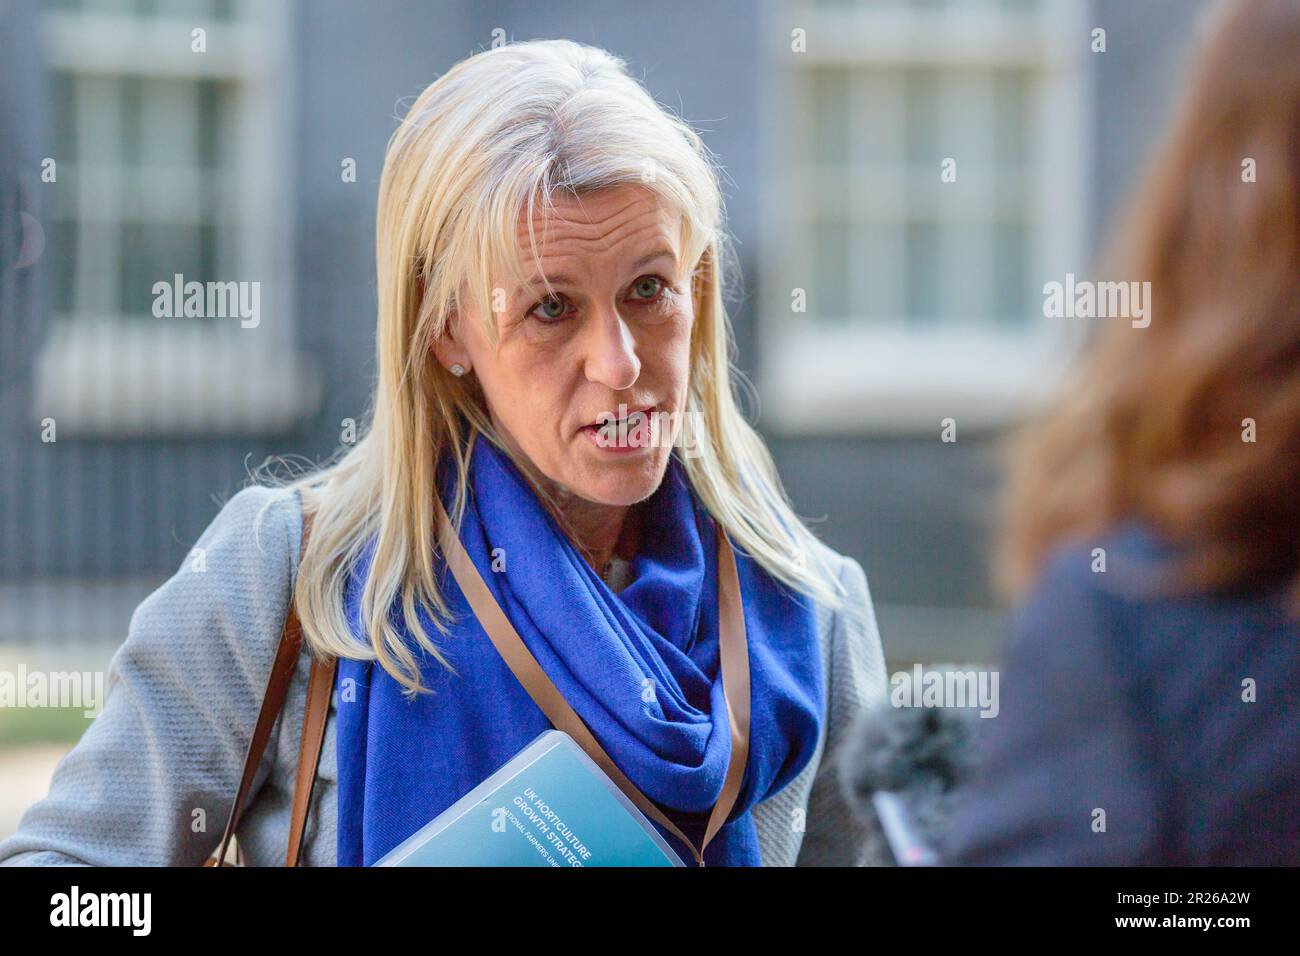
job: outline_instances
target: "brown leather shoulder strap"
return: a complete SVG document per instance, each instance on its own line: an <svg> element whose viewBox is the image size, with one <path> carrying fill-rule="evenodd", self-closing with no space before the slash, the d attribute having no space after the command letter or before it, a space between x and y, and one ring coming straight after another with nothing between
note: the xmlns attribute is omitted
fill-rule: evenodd
<svg viewBox="0 0 1300 956"><path fill-rule="evenodd" d="M288 610L257 720L246 754L240 782L228 820L216 853L218 864L225 858L229 845L245 809L244 805L276 721L282 709L299 660L302 643L302 632L294 606L293 589L291 588ZM299 555L305 552L310 528L310 517L304 511Z"/></svg>
<svg viewBox="0 0 1300 956"><path fill-rule="evenodd" d="M735 555L729 540L718 524L718 543L719 659L732 742L732 752L722 792L711 813L700 849L700 854L725 822L739 794L749 757L751 691L747 634Z"/></svg>
<svg viewBox="0 0 1300 956"><path fill-rule="evenodd" d="M731 755L722 791L710 815L703 840L698 848L617 766L538 663L496 601L453 528L441 502L435 494L439 525L439 541L447 564L479 622L512 672L553 725L571 736L636 806L688 846L702 867L704 849L724 823L739 794L748 757L750 720L750 681L747 639L734 552L720 525L718 530L719 550L718 570L720 663L731 734Z"/></svg>
<svg viewBox="0 0 1300 956"><path fill-rule="evenodd" d="M337 669L337 658L332 658L325 662L317 656L313 661L308 686L296 780L292 806L289 841L287 849L286 866L294 867L299 865L303 835L318 768L327 717Z"/></svg>

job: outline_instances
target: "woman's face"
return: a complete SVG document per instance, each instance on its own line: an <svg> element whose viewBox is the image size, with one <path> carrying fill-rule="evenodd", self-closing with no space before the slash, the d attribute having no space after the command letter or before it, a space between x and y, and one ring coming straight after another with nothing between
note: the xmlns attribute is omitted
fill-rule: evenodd
<svg viewBox="0 0 1300 956"><path fill-rule="evenodd" d="M518 233L520 256L533 285L494 284L493 294L498 341L492 343L471 306L453 321L448 335L434 347L440 361L447 367L459 362L479 378L495 428L506 442L565 492L590 502L622 506L649 498L662 480L685 400L689 371L689 347L694 316L691 279L679 259L680 217L647 188L631 184L556 200L555 209L535 218L541 269L556 291L549 295L534 272L526 221L521 216Z"/></svg>

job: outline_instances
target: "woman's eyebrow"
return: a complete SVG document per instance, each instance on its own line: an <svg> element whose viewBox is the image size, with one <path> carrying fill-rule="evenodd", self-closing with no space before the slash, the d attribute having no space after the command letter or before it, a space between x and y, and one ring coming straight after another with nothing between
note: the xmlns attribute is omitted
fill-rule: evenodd
<svg viewBox="0 0 1300 956"><path fill-rule="evenodd" d="M659 248L642 256L632 263L631 268L638 269L648 264L661 258L669 258L676 264L677 256L673 250L666 248Z"/></svg>
<svg viewBox="0 0 1300 956"><path fill-rule="evenodd" d="M629 267L633 270L639 269L650 263L663 258L671 259L675 266L677 257L671 249L665 248L659 248L643 255L634 261ZM542 276L536 274L527 279L524 285L517 287L514 294L515 298L543 287ZM578 281L573 277L564 273L555 273L547 277L552 285L574 284Z"/></svg>

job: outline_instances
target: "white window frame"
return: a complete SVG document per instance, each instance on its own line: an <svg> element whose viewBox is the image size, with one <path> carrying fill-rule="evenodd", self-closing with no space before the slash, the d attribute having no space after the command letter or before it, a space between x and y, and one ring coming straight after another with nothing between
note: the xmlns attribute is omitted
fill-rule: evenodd
<svg viewBox="0 0 1300 956"><path fill-rule="evenodd" d="M806 133L793 89L798 70L824 65L1030 65L1043 79L1039 120L1028 127L1042 159L1034 171L1038 184L1028 223L1053 222L1050 228L1030 232L1038 254L1030 274L1063 281L1067 268L1083 274L1089 163L1089 29L1083 0L1048 0L1036 15L1010 14L974 3L930 11L893 3L857 6L765 4L766 36L774 39L760 100L772 109L760 124L760 158L765 167L760 214L760 261L775 266L760 269L758 381L764 426L779 434L936 434L944 417L978 429L997 429L1029 414L1050 398L1084 339L1083 328L1032 314L1027 327L1009 331L958 323L922 328L816 324L811 302L806 313L793 312L788 277L775 267L785 261L791 217L808 216L816 190L801 191L798 171L784 143ZM790 30L806 30L807 52L792 53ZM873 213L890 208L890 195L872 196ZM940 157L935 157L934 174L938 185Z"/></svg>
<svg viewBox="0 0 1300 956"><path fill-rule="evenodd" d="M96 78L149 77L219 78L236 84L238 98L233 128L221 132L238 143L233 181L221 191L236 208L237 238L223 237L223 269L237 274L195 277L204 281L256 281L259 275L273 274L277 281L261 284L260 321L255 327L241 328L239 319L165 319L80 310L54 316L53 330L37 360L32 412L36 419L54 418L62 435L111 438L286 432L319 408L322 386L318 367L296 349L291 170L293 99L290 5L286 0L235 0L230 18L163 7L156 17L91 9L47 11L43 16L48 64L93 91ZM92 173L59 163L59 176L102 176L98 183L82 181L78 190L77 220L120 221L120 205L112 185L136 169L99 164ZM149 197L163 206L162 222L185 216L173 197L193 193L197 180L183 173L168 184L164 170L140 171L161 185ZM118 301L116 262L111 262L100 288L73 301ZM191 33L198 26L207 31L205 53L190 52ZM114 259L121 247L99 248L93 254ZM79 269L74 281L84 282L86 270Z"/></svg>

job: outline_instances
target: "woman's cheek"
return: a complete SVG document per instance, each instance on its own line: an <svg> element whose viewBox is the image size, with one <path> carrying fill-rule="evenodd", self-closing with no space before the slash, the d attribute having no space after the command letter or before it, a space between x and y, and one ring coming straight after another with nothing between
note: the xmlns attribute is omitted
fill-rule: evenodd
<svg viewBox="0 0 1300 956"><path fill-rule="evenodd" d="M684 324L689 328L693 315L693 304L690 296L682 292L668 291L657 301L646 308L652 319L662 322L671 322L676 325Z"/></svg>
<svg viewBox="0 0 1300 956"><path fill-rule="evenodd" d="M690 345L694 317L692 305L688 297L681 297L673 310L661 327L662 333L660 348L664 353L670 356L676 371L684 378L689 359Z"/></svg>

